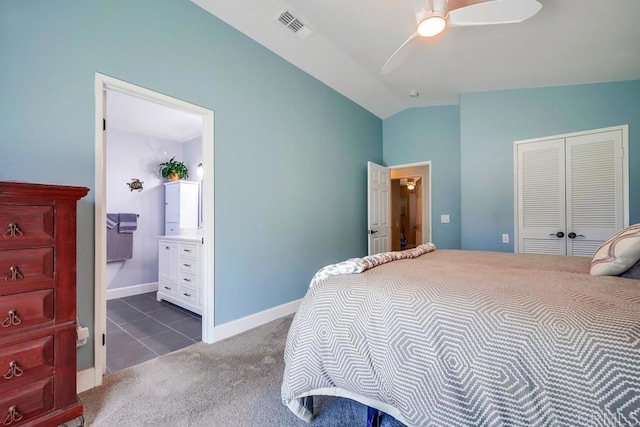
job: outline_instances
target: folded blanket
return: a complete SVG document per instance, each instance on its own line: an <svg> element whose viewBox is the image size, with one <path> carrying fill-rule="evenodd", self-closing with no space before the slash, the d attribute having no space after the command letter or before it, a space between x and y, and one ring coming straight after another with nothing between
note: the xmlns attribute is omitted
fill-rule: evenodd
<svg viewBox="0 0 640 427"><path fill-rule="evenodd" d="M352 258L342 262L326 266L322 268L316 273L312 279L309 287L321 282L331 276L342 274L359 274L369 269L395 260L415 258L421 255L435 250L435 245L431 242L420 245L415 248L402 251L387 252L370 255L363 258Z"/></svg>

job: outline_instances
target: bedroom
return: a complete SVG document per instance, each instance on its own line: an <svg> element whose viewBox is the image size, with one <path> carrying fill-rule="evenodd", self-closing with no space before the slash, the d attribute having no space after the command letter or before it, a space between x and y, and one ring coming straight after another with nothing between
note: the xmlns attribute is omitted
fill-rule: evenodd
<svg viewBox="0 0 640 427"><path fill-rule="evenodd" d="M630 223L640 222L640 169L640 136L633 130L640 126L640 74L624 79L603 79L601 84L582 81L579 77L563 86L462 93L458 104L410 108L383 119L364 109L188 1L45 2L5 1L0 5L1 100L0 179L94 187L94 80L96 71L216 111L215 136L215 324L221 325L301 299L314 272L322 266L366 252L366 202L366 161L395 165L431 160L433 167L433 217L450 214L450 224L433 223L433 240L437 247L513 251L512 245L500 243L500 235L513 232L512 141L624 124L630 127ZM78 372L94 367L94 190L78 203L78 318L91 329L90 343L78 350ZM293 102L282 93L313 102ZM249 192L252 197L240 197L238 189ZM68 164L63 173L57 167Z"/></svg>

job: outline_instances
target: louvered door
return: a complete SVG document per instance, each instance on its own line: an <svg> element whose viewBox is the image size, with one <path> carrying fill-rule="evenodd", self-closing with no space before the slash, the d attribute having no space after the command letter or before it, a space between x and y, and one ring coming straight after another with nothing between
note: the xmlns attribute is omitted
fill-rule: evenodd
<svg viewBox="0 0 640 427"><path fill-rule="evenodd" d="M517 150L518 231L518 251L528 253L561 254L591 256L602 242L624 226L624 202L622 130L613 130L563 138L518 144Z"/></svg>
<svg viewBox="0 0 640 427"><path fill-rule="evenodd" d="M616 232L623 228L623 208L622 139L621 131L606 132L567 138L566 143L567 174L566 178L567 200L566 208L567 214L567 254L592 256L601 244Z"/></svg>

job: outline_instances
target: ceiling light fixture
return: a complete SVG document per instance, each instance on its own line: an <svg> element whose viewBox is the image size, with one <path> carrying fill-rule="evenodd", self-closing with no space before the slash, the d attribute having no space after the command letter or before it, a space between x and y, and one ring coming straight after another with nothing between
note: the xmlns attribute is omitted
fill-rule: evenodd
<svg viewBox="0 0 640 427"><path fill-rule="evenodd" d="M413 182L409 182L407 185L407 189L410 191L414 190L415 188L415 184Z"/></svg>
<svg viewBox="0 0 640 427"><path fill-rule="evenodd" d="M435 36L439 34L445 29L446 25L446 21L445 17L442 13L438 12L430 12L419 24L417 28L417 32L420 36L425 37L431 37Z"/></svg>

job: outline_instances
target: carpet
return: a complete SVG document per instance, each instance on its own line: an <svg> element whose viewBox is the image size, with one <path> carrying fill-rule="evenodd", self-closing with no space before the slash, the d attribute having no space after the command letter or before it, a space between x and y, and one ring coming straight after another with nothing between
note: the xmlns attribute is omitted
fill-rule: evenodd
<svg viewBox="0 0 640 427"><path fill-rule="evenodd" d="M286 338L293 316L287 316L225 340L212 344L199 343L104 377L102 386L87 391L78 395L84 406L85 426L226 426L309 426L289 411L280 400L280 389L284 368L283 355ZM366 426L366 406L347 399L335 397L315 397L314 402L315 419L309 425L315 427ZM386 427L401 427L401 423L386 415L381 423Z"/></svg>

